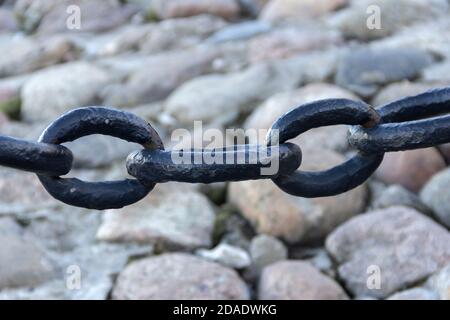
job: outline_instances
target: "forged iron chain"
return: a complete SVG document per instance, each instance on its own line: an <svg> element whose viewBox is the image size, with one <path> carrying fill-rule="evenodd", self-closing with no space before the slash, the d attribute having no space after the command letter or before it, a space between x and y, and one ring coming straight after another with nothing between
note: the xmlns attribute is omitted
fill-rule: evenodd
<svg viewBox="0 0 450 320"><path fill-rule="evenodd" d="M431 90L416 96L408 97L392 102L375 109L363 102L344 99L326 99L298 106L275 121L266 136L266 145L240 145L212 150L200 149L165 151L161 138L149 123L131 113L104 107L84 107L67 112L48 126L36 143L0 135L0 165L36 173L46 190L55 198L69 205L101 210L126 206L139 201L149 193L157 183L176 181L192 183L206 183L260 179L271 179L284 191L292 195L304 197L320 197L337 195L357 187L369 178L381 163L385 152L424 148L450 142L450 87ZM127 159L127 168L130 175L136 178L117 181L87 182L74 178L60 178L72 169L73 156L71 151L60 144L91 134L102 134L141 144L143 148L130 154ZM287 141L313 128L341 124L350 125L349 143L358 151L355 155L340 165L324 171L312 172L297 170L301 166L302 154L300 147ZM183 163L175 163L172 157L175 151L178 156L192 160L197 157L211 156L216 157L229 157L242 160L224 164L190 161ZM268 168L275 159L279 162L279 171L262 174L262 170Z"/></svg>

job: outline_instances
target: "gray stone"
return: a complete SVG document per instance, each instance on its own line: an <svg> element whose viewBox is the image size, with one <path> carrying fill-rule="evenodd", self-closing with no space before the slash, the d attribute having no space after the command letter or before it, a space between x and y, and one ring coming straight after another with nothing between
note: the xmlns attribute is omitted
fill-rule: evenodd
<svg viewBox="0 0 450 320"><path fill-rule="evenodd" d="M437 272L429 278L426 284L426 287L433 291L438 297L438 299L445 300L450 300L450 265L448 265Z"/></svg>
<svg viewBox="0 0 450 320"><path fill-rule="evenodd" d="M214 209L205 196L187 187L175 184L159 184L152 192L152 196L146 198L138 203L119 210L107 210L103 216L103 221L97 233L98 239L105 241L124 242L153 243L179 248L192 248L210 246L214 222Z"/></svg>
<svg viewBox="0 0 450 320"><path fill-rule="evenodd" d="M214 261L229 267L237 269L241 269L250 266L251 262L249 254L244 250L238 247L233 246L225 243L221 243L214 248L210 250L202 249L197 250L196 254L208 260Z"/></svg>
<svg viewBox="0 0 450 320"><path fill-rule="evenodd" d="M429 180L438 172L445 169L447 166L441 153L435 147L426 148L388 153L384 156L382 163L376 171L374 176L381 181L387 184L396 184L401 185L405 188L413 192L418 193Z"/></svg>
<svg viewBox="0 0 450 320"><path fill-rule="evenodd" d="M3 32L10 32L17 31L18 29L18 25L16 21L13 13L12 10L8 10L3 8L0 8L0 33Z"/></svg>
<svg viewBox="0 0 450 320"><path fill-rule="evenodd" d="M200 15L191 17L165 20L159 23L154 25L150 33L140 41L139 49L144 53L155 53L167 50L181 49L191 47L198 44L203 40L217 31L227 26L227 23L221 18L209 15Z"/></svg>
<svg viewBox="0 0 450 320"><path fill-rule="evenodd" d="M249 129L268 130L279 117L296 107L303 104L323 99L342 98L357 100L359 98L347 90L331 84L321 83L311 83L301 88L290 91L275 94L260 105L252 113L246 120L244 124L244 128ZM348 130L347 126L328 126L311 130L294 139L292 142L298 144L304 149L330 149L334 151L343 152L348 148L348 143L347 138Z"/></svg>
<svg viewBox="0 0 450 320"><path fill-rule="evenodd" d="M36 245L36 239L30 239L26 240L19 234L7 233L9 234L0 234L0 289L26 286L31 287L36 286L42 283L50 280L55 277L55 268L49 257L41 248Z"/></svg>
<svg viewBox="0 0 450 320"><path fill-rule="evenodd" d="M296 56L302 54L315 51L319 51L342 44L343 40L340 33L336 31L328 30L315 26L287 27L273 30L272 32L257 36L249 41L248 60L252 63L258 63L271 60L284 59Z"/></svg>
<svg viewBox="0 0 450 320"><path fill-rule="evenodd" d="M423 70L422 75L423 80L426 81L442 82L442 81L446 82L450 82L450 61L446 60L445 61L441 63L435 64Z"/></svg>
<svg viewBox="0 0 450 320"><path fill-rule="evenodd" d="M105 105L126 106L134 106L145 103L149 103L165 99L170 93L180 85L185 82L200 75L212 70L212 63L219 55L219 51L211 47L202 47L188 50L183 50L172 52L167 52L153 56L153 58L145 62L138 71L132 73L124 84L114 84L107 87L103 90L101 95ZM151 73L147 72L151 69Z"/></svg>
<svg viewBox="0 0 450 320"><path fill-rule="evenodd" d="M60 0L16 0L14 8L14 12L18 19L21 29L22 29L28 32L31 32L35 30L44 16L54 8Z"/></svg>
<svg viewBox="0 0 450 320"><path fill-rule="evenodd" d="M250 253L252 261L252 266L256 271L258 273L266 266L281 260L286 260L288 256L288 251L285 245L281 241L274 237L262 234L257 236L252 239L250 246Z"/></svg>
<svg viewBox="0 0 450 320"><path fill-rule="evenodd" d="M65 206L59 209L50 209L42 210L38 216L35 212L28 214L25 218L28 223L27 227L24 231L24 237L32 239L37 238L46 249L60 252L73 250L79 247L86 246L95 243L97 230L100 224L101 217L99 213L94 211Z"/></svg>
<svg viewBox="0 0 450 320"><path fill-rule="evenodd" d="M125 160L128 154L138 149L143 148L138 144L132 143L116 138L100 135L93 135L80 138L73 142L64 143L74 154L74 159L73 166L77 168L91 168L104 167L109 165L113 162L120 159Z"/></svg>
<svg viewBox="0 0 450 320"><path fill-rule="evenodd" d="M336 274L332 260L328 253L323 249L318 249L314 254L314 256L307 260L315 267L323 273L333 278L336 278Z"/></svg>
<svg viewBox="0 0 450 320"><path fill-rule="evenodd" d="M260 13L264 7L269 1L270 0L239 0L239 3L243 12L248 14L254 17L257 17Z"/></svg>
<svg viewBox="0 0 450 320"><path fill-rule="evenodd" d="M272 28L271 24L263 21L249 21L243 22L236 24L231 25L220 30L215 33L205 41L215 44L231 41L245 40L253 37L260 34L264 33L269 32Z"/></svg>
<svg viewBox="0 0 450 320"><path fill-rule="evenodd" d="M403 187L399 185L393 185L386 188L378 197L373 200L372 205L373 209L380 209L387 208L393 206L405 206L413 208L419 211L428 215L432 212L420 199L417 195L407 190Z"/></svg>
<svg viewBox="0 0 450 320"><path fill-rule="evenodd" d="M422 21L431 20L435 19L440 16L445 16L449 8L447 1L443 0L417 0L412 2L408 0L399 0L395 1L383 0L359 0L350 2L350 6L338 12L327 20L330 27L334 28L338 28L342 31L349 37L355 37L365 40L380 38L394 33L401 29ZM381 14L380 28L367 28L368 23L372 24L376 23L376 14Z"/></svg>
<svg viewBox="0 0 450 320"><path fill-rule="evenodd" d="M32 212L37 216L37 211L55 207L60 204L48 194L42 186L37 177L37 176L31 173L20 172L15 170L0 168L0 215L15 215L20 217L24 214Z"/></svg>
<svg viewBox="0 0 450 320"><path fill-rule="evenodd" d="M341 86L349 89L363 96L368 97L374 94L379 88L382 85L401 80L413 78L419 74L421 70L433 62L432 56L418 49L358 49L347 53L339 64L336 76L336 83Z"/></svg>
<svg viewBox="0 0 450 320"><path fill-rule="evenodd" d="M348 0L304 0L300 1L294 0L271 0L264 8L260 15L260 19L272 21L289 20L294 22L309 19L316 19L341 7L347 4Z"/></svg>
<svg viewBox="0 0 450 320"><path fill-rule="evenodd" d="M450 233L431 219L410 208L398 206L376 211L355 217L338 227L326 240L326 247L328 251L339 264L338 270L340 278L344 281L346 288L356 296L370 296L380 298L384 298L401 289L421 281L450 262ZM368 282L373 277L379 275L370 270L375 270L380 269L380 288L369 289Z"/></svg>
<svg viewBox="0 0 450 320"><path fill-rule="evenodd" d="M195 299L203 300L208 299L249 299L249 293L247 287L234 270L222 266L216 263L210 262L191 255L178 253L172 253L135 261L128 265L121 273L118 278L112 294L113 299L131 299L135 300L160 299L188 300Z"/></svg>
<svg viewBox="0 0 450 320"><path fill-rule="evenodd" d="M0 235L4 236L5 235L17 235L21 233L22 229L18 223L12 218L7 216L8 217L1 217L0 220Z"/></svg>
<svg viewBox="0 0 450 320"><path fill-rule="evenodd" d="M236 18L239 14L240 8L236 0L154 0L152 4L152 8L154 12L159 18L164 19L193 16L201 14L209 14L219 16L228 19Z"/></svg>
<svg viewBox="0 0 450 320"><path fill-rule="evenodd" d="M404 81L390 84L381 89L372 100L372 105L376 106L380 106L408 96L413 96L427 91L439 87L443 87L446 85L442 82L429 82L431 83L423 82L411 82L406 80Z"/></svg>
<svg viewBox="0 0 450 320"><path fill-rule="evenodd" d="M306 262L298 260L288 260L274 263L264 268L260 279L258 291L258 299L263 300L344 300L348 298L344 291L334 280L322 274L310 264Z"/></svg>
<svg viewBox="0 0 450 320"><path fill-rule="evenodd" d="M434 19L422 23L418 23L407 27L389 37L384 38L370 43L369 47L380 49L407 48L414 48L423 50L431 53L439 57L446 59L450 59L450 21L445 13L439 18ZM434 7L430 6L430 9L434 10ZM419 16L415 12L413 16ZM405 1L409 4L409 1Z"/></svg>
<svg viewBox="0 0 450 320"><path fill-rule="evenodd" d="M424 288L414 288L398 292L389 297L388 296L388 300L437 300L438 296L432 291L428 290Z"/></svg>
<svg viewBox="0 0 450 320"><path fill-rule="evenodd" d="M151 253L151 248L146 247L128 246L112 244L98 244L91 246L82 246L72 251L54 254L61 272L52 280L32 288L21 288L4 290L0 292L0 300L22 300L26 299L39 300L60 299L75 300L103 300L107 299L113 285L113 279L125 266L129 259ZM80 278L80 288L75 287L77 283L70 281L79 272ZM73 291L68 289L67 284L74 285Z"/></svg>
<svg viewBox="0 0 450 320"><path fill-rule="evenodd" d="M0 77L12 76L26 73L50 66L59 63L74 59L76 55L76 48L73 42L66 38L60 36L57 36L46 39L35 39L24 37L13 37L8 41L0 41L0 50L14 52L14 54L2 55L0 58Z"/></svg>
<svg viewBox="0 0 450 320"><path fill-rule="evenodd" d="M431 208L436 216L442 223L448 227L450 227L450 195L446 191L450 186L450 169L445 169L432 177L423 188L420 194L422 201Z"/></svg>
<svg viewBox="0 0 450 320"><path fill-rule="evenodd" d="M49 68L33 75L24 85L21 92L22 104L22 114L24 119L30 121L52 121L63 113L71 109L94 104L100 91L111 79L110 75L102 69L90 63L84 62L75 62Z"/></svg>
<svg viewBox="0 0 450 320"><path fill-rule="evenodd" d="M250 243L251 240L254 235L253 229L247 220L235 211L235 209L227 203L220 208L217 214L215 223L214 236L214 240L218 241L242 248L247 251L249 251Z"/></svg>

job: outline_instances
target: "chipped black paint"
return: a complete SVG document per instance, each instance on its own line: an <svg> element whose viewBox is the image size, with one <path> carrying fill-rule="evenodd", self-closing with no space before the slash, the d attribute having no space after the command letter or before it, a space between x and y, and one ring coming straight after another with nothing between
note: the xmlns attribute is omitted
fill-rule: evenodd
<svg viewBox="0 0 450 320"><path fill-rule="evenodd" d="M88 107L76 109L65 114L52 123L42 134L39 141L45 143L59 144L92 134L102 134L109 135L129 141L138 143L147 148L164 149L160 138L154 129L146 122L133 114L108 108L98 107ZM142 185L139 181L126 179L121 181L101 182L85 182L75 178L62 178L54 176L41 175L37 175L47 191L55 198L69 205L101 210L103 209L118 208L137 202L148 194L153 188L155 184Z"/></svg>

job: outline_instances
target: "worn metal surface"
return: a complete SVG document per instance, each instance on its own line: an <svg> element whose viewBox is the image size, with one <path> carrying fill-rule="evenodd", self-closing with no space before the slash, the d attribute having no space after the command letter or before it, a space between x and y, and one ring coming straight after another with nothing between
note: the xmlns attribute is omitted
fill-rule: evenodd
<svg viewBox="0 0 450 320"><path fill-rule="evenodd" d="M33 142L4 136L0 136L0 165L41 174L52 175L63 175L68 173L72 167L73 157L72 152L64 146Z"/></svg>
<svg viewBox="0 0 450 320"><path fill-rule="evenodd" d="M375 109L362 102L345 99L328 99L302 105L280 117L272 126L267 136L265 146L244 145L212 150L164 151L163 143L155 130L145 121L130 113L109 108L97 107L80 108L65 114L50 125L43 133L37 143L0 136L0 164L37 173L44 186L53 197L71 205L94 209L119 208L140 201L158 182L175 181L194 183L207 183L271 178L283 191L295 196L314 197L332 196L352 189L366 181L382 161L384 152L435 146L450 141L450 87L428 91L419 95L398 100ZM85 182L75 178L65 179L58 177L70 171L73 158L72 152L59 144L92 134L105 134L141 144L145 150L137 150L127 157L127 169L137 180L126 179L121 181L99 182ZM336 167L317 172L297 171L302 159L300 147L286 141L314 128L339 124L351 125L349 141L358 151L354 156ZM268 168L280 168L272 171Z"/></svg>
<svg viewBox="0 0 450 320"><path fill-rule="evenodd" d="M341 124L362 124L368 126L374 126L379 121L379 117L375 110L365 103L344 99L327 99L299 106L281 117L274 123L267 135L267 145L275 144L279 135L279 142L282 143L297 136L306 131L318 127ZM339 166L323 171L316 172L298 171L292 174L282 175L272 180L283 190L292 195L306 197L321 197L339 194L354 188L363 183L377 169L383 158L384 153L367 154L359 152L354 156Z"/></svg>
<svg viewBox="0 0 450 320"><path fill-rule="evenodd" d="M162 141L154 129L146 122L133 114L108 108L96 107L76 109L65 114L49 125L40 138L38 142L58 144L74 140L83 136L99 133L109 135L129 141L138 143L146 148L163 149ZM70 205L94 209L120 208L138 201L149 193L155 184L142 185L139 181L126 179L121 181L101 182L87 182L74 178L62 178L54 176L38 175L41 182L49 193L58 200Z"/></svg>
<svg viewBox="0 0 450 320"><path fill-rule="evenodd" d="M226 148L207 150L182 150L178 151L146 150L139 151L130 155L127 162L128 172L143 183L175 181L194 183L206 183L260 179L275 177L281 174L289 174L295 171L301 164L301 151L298 146L290 143L286 143L279 146L268 147L253 145L239 145ZM265 173L261 168L267 168ZM274 170L269 170L272 165Z"/></svg>

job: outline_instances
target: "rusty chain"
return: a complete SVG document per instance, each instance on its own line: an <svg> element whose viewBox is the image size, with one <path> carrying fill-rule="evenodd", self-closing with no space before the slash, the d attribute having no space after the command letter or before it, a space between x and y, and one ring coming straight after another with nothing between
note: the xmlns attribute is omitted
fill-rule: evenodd
<svg viewBox="0 0 450 320"><path fill-rule="evenodd" d="M73 110L63 115L47 127L37 143L4 136L0 136L0 165L36 173L46 190L55 198L69 205L101 210L126 206L138 201L147 195L157 183L176 181L192 183L206 183L260 179L271 179L283 190L292 195L304 197L319 197L336 195L354 188L366 181L379 166L386 152L423 148L450 142L450 87L431 90L421 94L392 102L375 109L363 102L344 99L326 99L302 105L280 117L271 127L266 138L266 145L241 145L211 150L198 149L166 151L158 133L144 120L128 112L102 107L86 107ZM72 151L60 144L91 134L102 134L141 144L143 148L130 154L127 159L127 168L130 175L136 178L117 181L87 182L74 178L60 178L71 170L73 159ZM313 128L340 124L350 125L349 143L357 150L355 155L340 165L324 171L312 172L297 170L301 163L302 155L300 147L287 141ZM172 151L191 159L207 153L244 160L239 163L173 163ZM262 169L270 165L276 155L279 162L279 171L269 174L262 174Z"/></svg>

